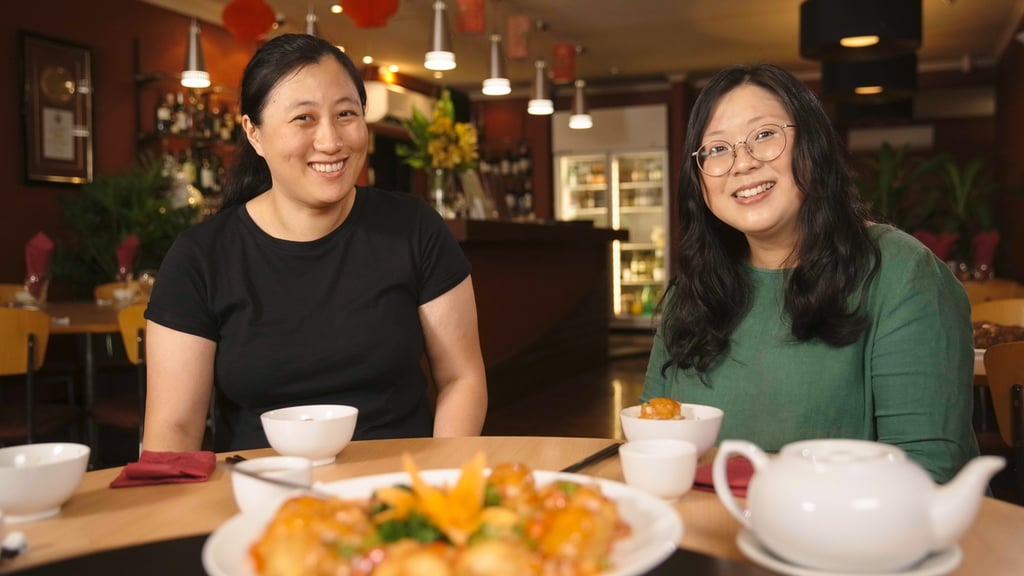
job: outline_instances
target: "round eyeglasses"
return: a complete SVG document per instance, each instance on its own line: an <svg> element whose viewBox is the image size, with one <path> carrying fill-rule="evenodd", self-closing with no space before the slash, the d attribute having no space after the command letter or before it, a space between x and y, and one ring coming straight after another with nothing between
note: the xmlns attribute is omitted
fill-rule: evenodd
<svg viewBox="0 0 1024 576"><path fill-rule="evenodd" d="M785 129L795 127L795 124L767 124L756 128L749 133L744 141L731 144L722 140L717 140L705 143L696 151L691 154L695 159L699 169L706 175L715 177L724 175L732 169L737 155L737 148L741 145L745 146L749 155L758 161L767 162L778 158L785 149L787 142Z"/></svg>

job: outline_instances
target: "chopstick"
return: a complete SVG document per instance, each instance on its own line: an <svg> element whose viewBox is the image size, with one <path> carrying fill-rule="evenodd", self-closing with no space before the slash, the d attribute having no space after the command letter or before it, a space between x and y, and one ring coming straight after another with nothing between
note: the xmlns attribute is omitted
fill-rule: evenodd
<svg viewBox="0 0 1024 576"><path fill-rule="evenodd" d="M560 470L560 472L571 473L581 470L586 467L613 456L617 455L620 446L623 442L616 442L578 461L571 464Z"/></svg>

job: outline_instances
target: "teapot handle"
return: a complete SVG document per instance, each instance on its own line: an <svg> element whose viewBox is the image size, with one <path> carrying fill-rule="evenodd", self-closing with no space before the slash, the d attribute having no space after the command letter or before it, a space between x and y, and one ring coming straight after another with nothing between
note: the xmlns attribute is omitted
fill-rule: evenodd
<svg viewBox="0 0 1024 576"><path fill-rule="evenodd" d="M731 491L727 475L727 462L730 457L736 455L742 456L750 460L753 465L755 475L763 469L769 462L768 456L757 446L751 442L740 440L723 440L720 445L713 461L712 474L714 489L720 500L728 511L739 521L747 527L751 528L750 514L748 509L740 507Z"/></svg>

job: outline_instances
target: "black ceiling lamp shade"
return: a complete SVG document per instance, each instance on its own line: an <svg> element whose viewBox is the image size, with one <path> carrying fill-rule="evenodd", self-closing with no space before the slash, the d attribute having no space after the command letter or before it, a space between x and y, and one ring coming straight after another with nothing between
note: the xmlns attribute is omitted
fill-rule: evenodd
<svg viewBox="0 0 1024 576"><path fill-rule="evenodd" d="M873 61L827 61L822 63L821 91L823 99L834 102L848 102L869 103L888 102L910 98L914 95L917 87L917 54L910 54Z"/></svg>
<svg viewBox="0 0 1024 576"><path fill-rule="evenodd" d="M805 0L800 7L800 55L805 58L826 61L856 61L876 59L915 52L921 46L922 32L922 0ZM840 43L845 39L863 38L867 44L871 42L870 37L877 37L877 43L856 47L847 47Z"/></svg>

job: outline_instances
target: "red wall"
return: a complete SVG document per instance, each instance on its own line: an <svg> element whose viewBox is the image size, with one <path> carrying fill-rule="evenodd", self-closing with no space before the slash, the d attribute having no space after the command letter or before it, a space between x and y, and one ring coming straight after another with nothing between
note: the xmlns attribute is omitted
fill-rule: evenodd
<svg viewBox="0 0 1024 576"><path fill-rule="evenodd" d="M178 73L184 64L189 18L134 0L48 0L44 2L18 2L18 7L0 21L0 77L10 79L6 89L0 91L0 124L7 127L0 134L0 207L0 282L21 282L24 274L24 243L39 230L55 238L61 237L58 195L76 192L78 186L31 183L24 182L18 76L19 65L18 30L86 46L91 49L93 87L93 137L94 175L101 176L120 171L131 165L136 158L135 123L134 45L139 42L140 71ZM241 43L220 27L201 21L202 41L207 68L214 83L237 87L244 66L256 48L256 43ZM150 103L141 113L148 116L153 111Z"/></svg>

